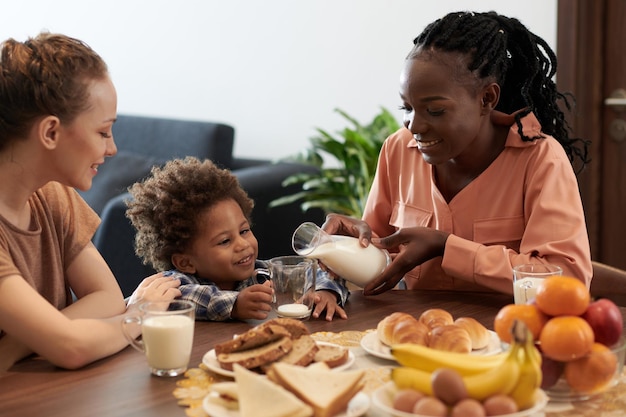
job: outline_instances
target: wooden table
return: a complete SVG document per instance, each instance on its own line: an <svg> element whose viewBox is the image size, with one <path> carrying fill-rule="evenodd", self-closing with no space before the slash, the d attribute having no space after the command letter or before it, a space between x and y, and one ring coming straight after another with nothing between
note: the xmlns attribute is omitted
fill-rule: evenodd
<svg viewBox="0 0 626 417"><path fill-rule="evenodd" d="M77 371L67 371L56 368L45 361L34 358L23 361L16 365L0 378L0 416L82 417L87 416L184 417L185 413L172 394L179 378L167 378L151 376L144 358L139 352L129 347L121 352ZM353 292L347 307L349 320L336 319L331 322L312 319L306 322L312 332L339 332L347 330L365 330L374 328L383 317L395 311L404 311L417 315L429 308L444 308L455 316L472 316L489 328L493 329L493 318L501 307L512 302L512 296L489 293L472 294L434 291L414 291L394 290L378 296L364 297L360 291ZM197 322L190 366L194 367L201 363L203 355L216 344L248 329L251 324L243 322L215 323Z"/></svg>

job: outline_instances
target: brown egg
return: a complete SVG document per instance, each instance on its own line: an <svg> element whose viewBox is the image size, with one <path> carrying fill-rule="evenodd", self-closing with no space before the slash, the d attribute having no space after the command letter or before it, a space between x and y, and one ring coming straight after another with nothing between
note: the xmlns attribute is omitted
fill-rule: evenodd
<svg viewBox="0 0 626 417"><path fill-rule="evenodd" d="M484 408L482 404L478 401L469 397L458 402L452 409L451 413L451 417L485 417L486 413Z"/></svg>
<svg viewBox="0 0 626 417"><path fill-rule="evenodd" d="M425 395L417 390L409 389L404 389L397 392L394 397L392 407L397 410L409 413L411 413L414 407L418 400L422 399Z"/></svg>
<svg viewBox="0 0 626 417"><path fill-rule="evenodd" d="M431 380L433 395L448 405L452 406L461 400L468 397L466 386L460 374L455 370L447 368L441 368L434 371L431 376Z"/></svg>
<svg viewBox="0 0 626 417"><path fill-rule="evenodd" d="M485 410L487 416L495 416L513 413L517 412L518 410L517 404L515 402L510 396L506 395L495 395L488 398L483 402L483 406Z"/></svg>
<svg viewBox="0 0 626 417"><path fill-rule="evenodd" d="M423 416L438 417L446 417L448 411L447 407L443 402L438 399L434 397L426 396L418 401L415 405L412 411L414 414L418 414Z"/></svg>

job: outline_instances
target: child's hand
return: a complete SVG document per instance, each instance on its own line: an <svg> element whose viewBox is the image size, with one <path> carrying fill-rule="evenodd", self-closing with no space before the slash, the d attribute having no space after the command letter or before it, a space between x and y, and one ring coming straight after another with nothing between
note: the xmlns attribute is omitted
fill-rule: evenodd
<svg viewBox="0 0 626 417"><path fill-rule="evenodd" d="M344 309L337 304L337 297L335 293L331 291L324 290L320 290L315 292L315 308L312 314L314 318L318 318L323 311L326 310L326 320L331 322L336 313L341 319L347 319L347 315Z"/></svg>
<svg viewBox="0 0 626 417"><path fill-rule="evenodd" d="M231 317L244 320L245 319L263 319L267 318L268 314L272 309L271 305L273 292L270 281L267 281L263 284L257 284L243 289L239 292L231 313Z"/></svg>
<svg viewBox="0 0 626 417"><path fill-rule="evenodd" d="M176 298L181 296L182 294L178 287L180 286L180 280L167 276L163 276L163 273L157 273L143 280L131 296L128 303L129 306L140 302L155 301L171 301Z"/></svg>

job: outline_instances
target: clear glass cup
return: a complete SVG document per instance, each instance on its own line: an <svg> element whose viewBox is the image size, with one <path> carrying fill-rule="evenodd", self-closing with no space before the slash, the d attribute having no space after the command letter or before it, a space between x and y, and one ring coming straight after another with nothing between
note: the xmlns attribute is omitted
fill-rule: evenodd
<svg viewBox="0 0 626 417"><path fill-rule="evenodd" d="M269 276L274 290L273 308L277 316L304 320L310 318L314 305L316 278L318 265L316 260L300 256L279 256L266 261L260 261L265 267L256 269L255 274L263 274Z"/></svg>
<svg viewBox="0 0 626 417"><path fill-rule="evenodd" d="M177 376L183 374L187 369L190 359L193 343L195 319L195 307L192 302L179 300L168 302L149 302L139 305L139 313L125 317L122 322L122 328L126 337L134 348L145 354L152 374L159 376ZM132 337L129 331L131 325L140 325L142 338L139 340Z"/></svg>
<svg viewBox="0 0 626 417"><path fill-rule="evenodd" d="M514 300L515 304L525 304L534 299L539 285L543 279L553 276L558 276L562 275L562 269L558 266L550 264L521 264L513 267L513 278Z"/></svg>
<svg viewBox="0 0 626 417"><path fill-rule="evenodd" d="M310 222L305 222L296 229L292 237L292 248L299 255L317 259L331 270L335 274L360 287L364 287L370 282L379 276L391 261L389 253L372 245L365 247L361 246L358 238L338 235L330 235L315 224Z"/></svg>

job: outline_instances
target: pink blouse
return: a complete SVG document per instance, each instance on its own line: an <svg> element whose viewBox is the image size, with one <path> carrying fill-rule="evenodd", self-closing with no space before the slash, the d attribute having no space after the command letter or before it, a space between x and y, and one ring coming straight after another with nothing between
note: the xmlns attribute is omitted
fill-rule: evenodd
<svg viewBox="0 0 626 417"><path fill-rule="evenodd" d="M504 149L491 165L447 203L434 182L433 167L424 161L409 130L402 128L387 139L381 151L376 176L368 198L363 218L378 236L386 236L403 227L426 226L451 233L445 247L444 256L430 260L410 271L405 277L408 289L452 289L470 291L484 291L486 287L501 292L512 293L512 266L526 263L549 263L559 265L563 270L563 274L575 277L590 285L592 270L590 250L583 209L576 177L562 146L552 136L525 143L517 132L517 125L511 125ZM532 113L523 118L524 133L528 136L536 136L542 127Z"/></svg>

